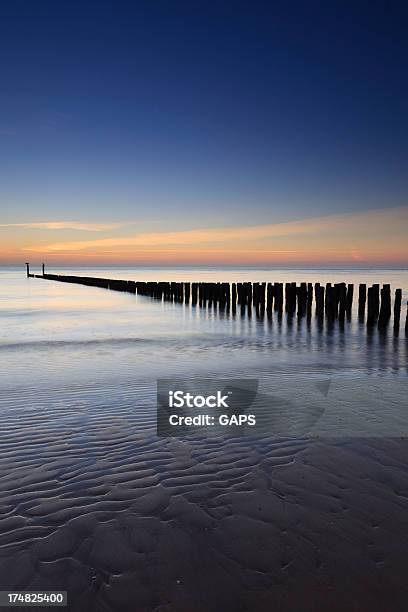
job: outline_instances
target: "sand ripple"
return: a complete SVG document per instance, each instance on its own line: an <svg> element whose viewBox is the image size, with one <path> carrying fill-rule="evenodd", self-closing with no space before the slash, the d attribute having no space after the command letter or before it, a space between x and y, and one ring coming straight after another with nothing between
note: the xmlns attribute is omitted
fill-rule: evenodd
<svg viewBox="0 0 408 612"><path fill-rule="evenodd" d="M389 597L393 596L393 611L403 609L407 592L403 569L408 559L408 486L405 473L408 448L406 441L378 440L325 442L279 438L216 438L158 439L155 433L155 408L149 385L128 383L113 391L100 383L56 390L22 388L0 396L0 423L2 430L0 462L0 573L2 588L37 589L63 589L69 592L70 610L185 612L289 610L384 610ZM311 606L300 607L306 600Z"/></svg>

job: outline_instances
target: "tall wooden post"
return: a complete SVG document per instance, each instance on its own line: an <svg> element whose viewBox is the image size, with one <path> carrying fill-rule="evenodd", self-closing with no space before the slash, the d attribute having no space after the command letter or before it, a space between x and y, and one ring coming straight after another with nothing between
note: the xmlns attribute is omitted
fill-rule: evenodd
<svg viewBox="0 0 408 612"><path fill-rule="evenodd" d="M381 290L381 305L379 314L378 325L381 328L386 327L391 316L391 290L389 284L384 284Z"/></svg>
<svg viewBox="0 0 408 612"><path fill-rule="evenodd" d="M315 286L315 290L316 310L316 314L319 318L323 318L324 314L324 310L325 302L324 298L325 292L325 288L320 285L320 283L316 283Z"/></svg>
<svg viewBox="0 0 408 612"><path fill-rule="evenodd" d="M407 311L405 325L405 334L408 338L408 300L407 302Z"/></svg>
<svg viewBox="0 0 408 612"><path fill-rule="evenodd" d="M407 302L407 310L405 326L405 334L408 338L408 300Z"/></svg>
<svg viewBox="0 0 408 612"><path fill-rule="evenodd" d="M272 312L273 306L273 285L270 283L267 284L266 297L266 307L268 316L270 316Z"/></svg>
<svg viewBox="0 0 408 612"><path fill-rule="evenodd" d="M44 276L45 272L45 265L46 264L42 263L42 276Z"/></svg>
<svg viewBox="0 0 408 612"><path fill-rule="evenodd" d="M283 308L283 283L279 283L275 282L274 285L274 310L278 312L279 313L281 313Z"/></svg>
<svg viewBox="0 0 408 612"><path fill-rule="evenodd" d="M365 312L366 301L367 291L366 284L360 284L359 287L359 295L358 308L358 312L359 320L362 321L364 320Z"/></svg>
<svg viewBox="0 0 408 612"><path fill-rule="evenodd" d="M27 262L25 263L26 267L27 279L30 275L30 271L29 266L30 266L29 262Z"/></svg>
<svg viewBox="0 0 408 612"><path fill-rule="evenodd" d="M313 300L313 284L308 282L307 287L307 315L309 319L311 316Z"/></svg>
<svg viewBox="0 0 408 612"><path fill-rule="evenodd" d="M347 286L346 301L346 309L347 317L351 317L351 315L353 303L354 285L352 284L348 284Z"/></svg>
<svg viewBox="0 0 408 612"><path fill-rule="evenodd" d="M394 306L394 331L399 331L400 321L401 306L402 300L402 289L398 288L400 289L396 289L395 293Z"/></svg>
<svg viewBox="0 0 408 612"><path fill-rule="evenodd" d="M367 325L373 325L377 321L379 313L379 284L373 284L372 287L368 288L367 295Z"/></svg>
<svg viewBox="0 0 408 612"><path fill-rule="evenodd" d="M190 300L190 284L191 283L188 282L184 283L184 300L185 304L189 304Z"/></svg>
<svg viewBox="0 0 408 612"><path fill-rule="evenodd" d="M335 285L336 295L336 299L338 303L338 308L336 304L336 315L338 311L339 320L344 321L347 304L347 291L345 283L340 283Z"/></svg>

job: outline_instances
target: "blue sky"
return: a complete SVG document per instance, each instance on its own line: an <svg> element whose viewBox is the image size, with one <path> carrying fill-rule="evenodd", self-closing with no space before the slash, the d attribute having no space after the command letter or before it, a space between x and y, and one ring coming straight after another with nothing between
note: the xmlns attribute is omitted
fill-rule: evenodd
<svg viewBox="0 0 408 612"><path fill-rule="evenodd" d="M201 228L272 224L337 214L399 208L407 204L408 174L407 58L407 8L401 4L369 3L290 3L234 2L229 3L22 1L0 3L0 201L3 223L64 221L139 224L143 231L186 230Z"/></svg>

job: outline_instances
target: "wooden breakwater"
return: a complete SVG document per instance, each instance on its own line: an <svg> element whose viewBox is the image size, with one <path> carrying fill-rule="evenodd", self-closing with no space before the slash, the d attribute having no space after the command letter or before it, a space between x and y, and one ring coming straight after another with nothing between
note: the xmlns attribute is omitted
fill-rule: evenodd
<svg viewBox="0 0 408 612"><path fill-rule="evenodd" d="M272 283L246 282L238 283L218 282L148 282L67 275L45 274L43 265L43 274L37 275L31 274L27 263L27 276L62 282L79 284L146 296L157 300L188 304L193 306L215 308L235 314L239 309L242 314L251 315L253 310L257 317L271 317L274 311L279 317L285 312L288 317L294 316L311 318L312 313L320 319L326 318L330 321L342 321L351 319L354 296L354 284L339 283L322 285L303 282L299 284L292 282L283 283L277 282ZM402 289L396 288L393 301L390 284L374 284L370 287L361 283L358 288L358 316L360 323L366 323L368 328L377 327L385 330L393 319L394 334L399 334L402 302ZM405 333L408 337L408 302L405 323Z"/></svg>

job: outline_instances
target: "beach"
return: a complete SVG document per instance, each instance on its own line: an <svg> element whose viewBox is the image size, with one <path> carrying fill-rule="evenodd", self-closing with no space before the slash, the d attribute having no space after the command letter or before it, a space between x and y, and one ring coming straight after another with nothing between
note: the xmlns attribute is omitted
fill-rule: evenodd
<svg viewBox="0 0 408 612"><path fill-rule="evenodd" d="M389 331L368 333L353 310L351 322L321 329L316 320L293 321L230 315L218 311L95 288L26 278L23 269L5 268L1 271L0 314L3 323L0 344L1 374L0 589L67 590L69 610L186 612L291 610L405 611L408 591L403 570L408 560L408 485L404 393L408 380L408 347L403 328L408 290L408 272L392 270L131 269L69 269L66 273L135 280L348 282L387 283L403 289L403 315L399 337ZM284 429L260 436L220 436L158 437L156 430L156 383L162 377L200 377L257 378L261 388L286 398L294 418L322 402L328 403L327 418L317 431ZM372 424L360 419L362 407L376 416ZM321 382L330 381L327 397L315 389ZM342 427L333 418L340 413L344 415Z"/></svg>

